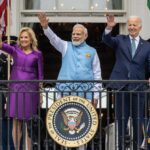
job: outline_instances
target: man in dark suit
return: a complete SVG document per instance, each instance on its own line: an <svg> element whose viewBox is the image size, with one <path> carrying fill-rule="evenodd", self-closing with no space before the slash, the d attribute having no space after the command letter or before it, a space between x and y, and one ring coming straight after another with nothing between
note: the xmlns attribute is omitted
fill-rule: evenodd
<svg viewBox="0 0 150 150"><path fill-rule="evenodd" d="M127 21L128 27L128 35L119 35L115 37L111 36L111 32L114 26L116 25L115 20L113 15L107 15L107 25L103 34L103 42L115 50L116 56L116 61L112 72L109 80L146 80L150 72L150 44L142 39L139 35L140 31L142 27L142 22L141 18L137 16L133 16L129 17ZM118 144L119 150L124 150L126 146L125 143L125 136L127 132L127 125L129 117L131 117L131 121L133 125L133 150L139 150L143 139L142 127L143 123L144 115L144 105L146 98L145 94L138 91L143 90L143 86L139 84L123 83L119 82L115 84L112 83L108 85L113 89L120 90L120 92L116 94L115 103L115 111L118 127ZM131 93L134 91L135 89L136 93ZM122 92L126 90L128 92Z"/></svg>

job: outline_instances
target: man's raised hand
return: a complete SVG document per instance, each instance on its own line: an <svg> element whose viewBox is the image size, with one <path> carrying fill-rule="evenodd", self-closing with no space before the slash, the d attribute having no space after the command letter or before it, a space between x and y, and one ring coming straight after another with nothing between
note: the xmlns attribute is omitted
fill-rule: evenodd
<svg viewBox="0 0 150 150"><path fill-rule="evenodd" d="M48 23L49 19L47 17L45 12L42 12L38 14L38 17L41 25L45 30L48 26Z"/></svg>
<svg viewBox="0 0 150 150"><path fill-rule="evenodd" d="M116 25L115 18L113 14L108 14L106 15L107 19L107 25L106 29L111 30L112 30L112 28Z"/></svg>

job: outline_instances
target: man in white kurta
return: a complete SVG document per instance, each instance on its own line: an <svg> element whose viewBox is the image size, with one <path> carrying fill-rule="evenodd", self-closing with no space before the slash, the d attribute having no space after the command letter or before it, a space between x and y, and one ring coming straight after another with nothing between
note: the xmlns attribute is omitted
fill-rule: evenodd
<svg viewBox="0 0 150 150"><path fill-rule="evenodd" d="M92 47L88 45L85 41L87 39L88 35L87 30L84 26L80 24L76 24L73 28L72 35L72 41L65 41L58 37L51 29L48 25L48 20L45 13L41 13L39 14L39 18L42 28L43 26L44 33L48 38L50 42L62 55L62 63L60 71L58 76L58 80L101 80L101 71L100 62L96 51L97 50ZM99 99L99 91L101 88L101 84L97 84L95 87L94 85L89 83L90 84L83 85L82 84L80 89L79 87L79 91L81 91L83 87L89 86L94 92L94 96L93 97L92 92L87 92L85 95L84 92L79 92L79 96L81 96L87 99L92 102L95 108L97 104L97 100ZM84 149L84 147L85 146L77 148L80 150ZM67 87L65 87L65 90L68 91ZM64 88L64 86L61 87ZM61 90L64 91L64 89Z"/></svg>

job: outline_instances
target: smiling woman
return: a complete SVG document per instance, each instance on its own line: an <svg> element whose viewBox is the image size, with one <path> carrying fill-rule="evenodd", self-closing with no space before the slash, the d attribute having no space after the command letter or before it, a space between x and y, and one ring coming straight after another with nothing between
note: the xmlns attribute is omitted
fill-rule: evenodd
<svg viewBox="0 0 150 150"><path fill-rule="evenodd" d="M26 28L22 28L20 32L18 40L18 44L23 51L27 54L31 53L33 50L36 51L37 51L37 40L33 31L31 28L25 27Z"/></svg>
<svg viewBox="0 0 150 150"><path fill-rule="evenodd" d="M32 29L27 27L23 28L22 28L19 34L18 40L18 44L13 46L9 45L10 44L2 43L0 40L0 48L5 52L9 54L13 57L14 63L12 67L11 73L10 80L42 80L43 78L43 59L42 54L41 52L37 50L37 41L34 33ZM13 118L13 130L12 128L13 139L14 145L16 150L19 150L20 144L21 135L22 121L24 120L26 121L30 119L34 115L37 113L37 109L40 99L39 100L39 95L37 93L39 89L39 87L38 83L22 83L24 82L16 83L14 82L9 85L10 91L7 107L7 116ZM30 140L28 137L28 149L30 149L31 138ZM18 134L18 138L16 138L16 133ZM26 93L23 92L26 91Z"/></svg>

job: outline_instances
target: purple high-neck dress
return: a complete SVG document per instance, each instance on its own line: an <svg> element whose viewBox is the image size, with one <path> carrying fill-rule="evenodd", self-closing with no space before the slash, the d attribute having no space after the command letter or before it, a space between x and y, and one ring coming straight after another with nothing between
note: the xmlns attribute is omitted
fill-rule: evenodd
<svg viewBox="0 0 150 150"><path fill-rule="evenodd" d="M38 92L39 88L39 84L34 82L29 82L27 83L11 83L9 86L10 93L8 94L7 109L7 115L14 118L14 117L20 120L24 120L23 119L27 120L37 113L37 110L39 102L39 96ZM6 52L12 56L13 58L14 63L13 63L11 71L10 80L43 80L43 57L41 52L39 51L34 51L34 49L31 53L27 54L26 54L20 49L18 45L13 46L3 43L2 46L2 50Z"/></svg>

